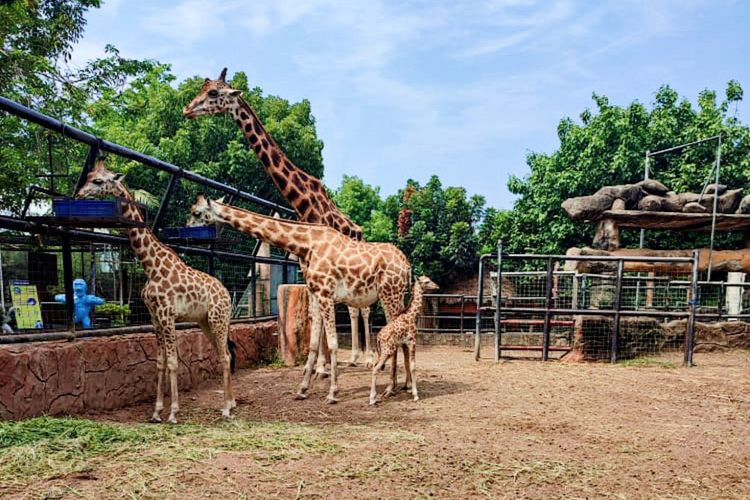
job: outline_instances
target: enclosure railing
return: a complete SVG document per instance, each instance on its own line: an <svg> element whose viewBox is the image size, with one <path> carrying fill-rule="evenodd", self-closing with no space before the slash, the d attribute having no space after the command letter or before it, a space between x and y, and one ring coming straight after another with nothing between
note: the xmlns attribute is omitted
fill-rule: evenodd
<svg viewBox="0 0 750 500"><path fill-rule="evenodd" d="M131 327L122 327L76 331L74 319L73 262L74 247L84 245L110 245L120 253L129 251L128 239L122 236L61 226L50 220L31 220L24 217L15 217L0 214L0 229L11 231L22 236L0 237L0 252L8 246L8 241L14 243L9 248L27 251L39 243L29 244L31 234L55 242L55 252L61 254L65 302L64 311L54 332L0 335L0 343L122 333L132 331ZM243 200L288 216L293 216L294 212L288 208L249 193L123 146L103 139L36 111L0 95L0 109L11 114L88 146L88 153L74 190L79 190L101 152L106 152L170 174L168 183L151 226L152 230L158 229L164 220L165 211L179 181L184 180L228 194L234 200ZM252 253L220 250L212 244L200 244L188 242L170 244L164 242L181 255L196 261L189 263L217 276L234 272L236 281L244 281L241 296L248 302L235 310L246 312L234 315L244 318L261 317L258 302L256 265L267 265L281 270L281 283L296 282L293 276L298 263L287 257L263 257L257 255L258 244ZM3 280L0 297L5 304L4 285L7 280ZM274 300L272 291L263 299L269 303ZM6 311L3 309L3 329L6 329ZM55 194L42 189L44 195ZM233 295L235 299L240 292L238 288ZM138 325L139 331L149 328ZM231 271L233 266L242 271Z"/></svg>
<svg viewBox="0 0 750 500"><path fill-rule="evenodd" d="M602 353L606 352L611 362L616 362L622 353L621 337L623 318L628 318L628 336L638 336L643 334L631 331L647 318L663 320L687 320L683 339L684 363L691 366L698 301L698 253L694 252L692 258L516 254L504 254L499 243L497 254L482 255L479 262L479 278L475 317L475 358L479 360L486 315L492 314L492 332L494 339L494 359L499 360L504 350L540 351L542 360L548 360L551 351L570 352L575 341L581 343L586 324L592 325L595 317L603 318L596 326L603 331L597 336L588 336L608 345L596 345ZM639 338L643 345L627 345L630 354L655 350L656 332L648 331L646 335ZM541 337L540 342L517 345L502 343L503 327L515 329L517 336L526 339ZM485 292L487 272L493 265L495 269L492 282L495 291L488 297ZM545 269L522 272L506 270L507 265L517 268L541 267ZM551 343L553 330L557 330L556 343ZM505 296L505 288L511 288L513 296ZM575 272L566 271L566 266L576 268ZM534 331L533 327L541 327L541 332ZM651 330L657 327L649 322Z"/></svg>

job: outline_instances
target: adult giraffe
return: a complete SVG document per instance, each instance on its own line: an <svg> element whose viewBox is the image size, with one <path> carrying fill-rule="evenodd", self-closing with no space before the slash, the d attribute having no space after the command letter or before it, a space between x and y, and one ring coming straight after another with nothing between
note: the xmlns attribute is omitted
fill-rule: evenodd
<svg viewBox="0 0 750 500"><path fill-rule="evenodd" d="M328 195L322 182L296 166L286 155L266 130L255 112L242 96L242 92L231 88L226 81L227 68L224 68L217 80L206 79L198 95L183 109L184 117L193 118L204 115L225 113L231 116L241 129L244 135L274 183L295 211L299 221L326 225L351 238L358 241L362 240L362 230L339 210ZM370 311L369 307L360 309L348 307L351 324L352 338L352 351L349 365L355 365L362 353L359 343L358 316L362 314L365 326L366 367L371 367L374 361L371 345L369 319Z"/></svg>
<svg viewBox="0 0 750 500"><path fill-rule="evenodd" d="M297 395L298 400L306 398L318 351L321 329L321 316L324 323L326 336L331 353L331 373L330 388L326 402L336 403L337 381L337 339L335 325L334 305L339 302L355 308L368 307L380 298L389 322L403 310L405 292L411 276L411 266L404 254L391 244L365 242L352 239L325 225L287 221L267 217L200 196L191 209L188 225L224 224L298 256L310 295L313 320L309 352L302 384ZM404 344L405 363L409 364L409 352Z"/></svg>
<svg viewBox="0 0 750 500"><path fill-rule="evenodd" d="M159 241L148 227L134 227L126 230L133 252L139 260L148 279L141 291L142 298L151 315L157 342L157 396L152 421L160 422L164 396L163 385L165 374L169 371L171 393L171 409L168 422L176 424L176 414L179 408L177 374L179 365L176 341L175 321L196 321L216 349L223 371L224 405L222 416L229 419L231 409L236 406L231 384L231 357L228 344L231 313L230 294L218 279L187 266L174 251ZM133 202L133 197L121 180L123 174L110 172L100 159L88 175L86 182L76 194L77 198L100 198L111 194ZM123 215L129 220L143 222L143 217L138 207L133 203L126 203Z"/></svg>

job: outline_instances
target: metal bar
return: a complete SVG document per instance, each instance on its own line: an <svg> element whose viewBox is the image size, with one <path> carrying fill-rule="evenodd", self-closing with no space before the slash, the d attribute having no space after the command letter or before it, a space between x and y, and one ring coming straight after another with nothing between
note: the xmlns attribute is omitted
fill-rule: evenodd
<svg viewBox="0 0 750 500"><path fill-rule="evenodd" d="M477 306L476 311L475 339L474 352L475 361L479 361L480 357L481 329L481 310L484 288L483 284L485 261L486 256L482 256L479 260L478 287L476 302Z"/></svg>
<svg viewBox="0 0 750 500"><path fill-rule="evenodd" d="M543 339L542 360L547 361L549 357L550 337L550 326L552 302L553 269L553 259L549 258L547 261L547 269L545 289L545 311L544 324Z"/></svg>
<svg viewBox="0 0 750 500"><path fill-rule="evenodd" d="M542 345L537 346L531 345L506 345L502 347L504 350L515 351L533 351L544 350ZM569 352L573 348L568 346L548 346L547 350L551 352Z"/></svg>
<svg viewBox="0 0 750 500"><path fill-rule="evenodd" d="M73 279L72 258L72 254L70 244L70 239L67 237L63 237L62 242L63 253L62 258L63 258L64 292L66 301L65 306L67 327L71 331L75 332L74 303Z"/></svg>
<svg viewBox="0 0 750 500"><path fill-rule="evenodd" d="M0 228L21 231L36 234L43 234L62 237L66 235L70 237L71 241L77 240L87 242L107 243L121 245L129 244L128 238L110 234L72 229L62 229L56 226L35 222L31 222L16 218L0 215ZM205 256L212 255L219 258L238 261L255 262L279 265L285 262L296 265L296 262L273 257L255 257L247 255L186 245L164 244L178 252L193 255L200 255Z"/></svg>
<svg viewBox="0 0 750 500"><path fill-rule="evenodd" d="M681 150L696 145L718 139L722 136L720 135L721 134L702 139L676 146L653 152L647 152L647 156L652 157Z"/></svg>
<svg viewBox="0 0 750 500"><path fill-rule="evenodd" d="M707 272L707 280L711 281L712 263L714 242L718 200L718 193L715 189L713 200L712 220L710 236L710 246L708 255ZM721 151L722 139L721 134L718 137L718 141L716 153L715 168L715 183L717 187L720 179Z"/></svg>
<svg viewBox="0 0 750 500"><path fill-rule="evenodd" d="M694 262L693 266L691 290L691 299L689 305L690 314L688 320L688 326L686 330L684 364L688 367L693 366L693 350L695 331L695 327L696 315L698 303L698 275L699 251L693 250L693 258Z"/></svg>
<svg viewBox="0 0 750 500"><path fill-rule="evenodd" d="M152 225L152 230L155 231L161 227L166 209L179 179L179 174L174 172L171 176L165 192L162 197L162 199Z"/></svg>
<svg viewBox="0 0 750 500"><path fill-rule="evenodd" d="M572 309L554 308L549 310L553 316L562 315L589 315L593 316L602 315L613 315L617 312L613 309ZM621 310L620 313L623 316L647 316L674 317L678 318L683 317L688 317L689 313L686 311L682 312L670 311L647 311L647 312L636 310ZM547 310L543 308L523 308L514 307L510 308L505 308L504 312L543 314Z"/></svg>
<svg viewBox="0 0 750 500"><path fill-rule="evenodd" d="M496 281L497 295L495 313L495 330L494 334L495 360L496 362L500 360L501 354L500 348L501 342L500 336L501 316L502 286L502 255L503 247L502 240L499 240L497 247L497 266Z"/></svg>
<svg viewBox="0 0 750 500"><path fill-rule="evenodd" d="M624 262L620 261L618 264L616 288L614 302L615 308L614 325L611 342L611 362L616 363L618 354L620 330L621 304L622 290L622 280L624 269Z"/></svg>
<svg viewBox="0 0 750 500"><path fill-rule="evenodd" d="M627 262L647 262L670 263L692 263L692 257L660 257L638 256L607 256L575 255L572 256L562 255L526 254L506 254L505 258L518 259L529 259L544 260L551 258L556 260L579 261L609 261L616 262L620 260ZM494 257L492 254L482 256L484 257Z"/></svg>
<svg viewBox="0 0 750 500"><path fill-rule="evenodd" d="M647 150L644 160L644 180L649 180L649 157L650 151ZM643 248L645 240L645 229L641 228L640 231L639 244L639 248Z"/></svg>
<svg viewBox="0 0 750 500"><path fill-rule="evenodd" d="M167 162L154 158L118 144L103 140L93 135L71 126L66 125L60 121L38 112L0 95L0 109L21 118L37 124L78 141L91 145L98 144L100 149L134 161L171 173L177 173L184 178L197 183L238 197L269 209L292 216L296 215L293 210L214 180L210 179Z"/></svg>
<svg viewBox="0 0 750 500"><path fill-rule="evenodd" d="M74 195L82 188L86 181L88 174L93 168L99 155L100 150L98 141L90 145L88 153L85 162L75 186L73 194Z"/></svg>

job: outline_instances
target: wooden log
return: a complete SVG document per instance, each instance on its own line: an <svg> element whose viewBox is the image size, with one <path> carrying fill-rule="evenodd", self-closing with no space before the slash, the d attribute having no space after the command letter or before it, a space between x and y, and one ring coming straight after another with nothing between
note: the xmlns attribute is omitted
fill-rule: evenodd
<svg viewBox="0 0 750 500"><path fill-rule="evenodd" d="M611 251L606 251L589 248L573 248L568 250L568 255L586 255L636 257L692 257L692 250L663 250L641 249L619 249ZM739 250L714 250L712 256L712 270L716 272L750 272L750 248ZM625 261L625 271L662 272L689 272L691 267L689 263L667 263L629 262ZM579 261L577 267L580 272L600 272L617 266L611 262L593 262ZM704 272L708 269L709 248L698 249L699 253L699 260L698 264L700 272Z"/></svg>
<svg viewBox="0 0 750 500"><path fill-rule="evenodd" d="M621 243L619 227L613 219L604 219L599 222L593 243L594 248L611 251L620 248ZM626 205L626 201L619 198L612 203L612 210L624 210Z"/></svg>

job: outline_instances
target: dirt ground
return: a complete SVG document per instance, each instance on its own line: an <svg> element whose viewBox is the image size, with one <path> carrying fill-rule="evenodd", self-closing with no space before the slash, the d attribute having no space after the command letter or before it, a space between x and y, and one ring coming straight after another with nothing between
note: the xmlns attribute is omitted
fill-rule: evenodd
<svg viewBox="0 0 750 500"><path fill-rule="evenodd" d="M218 449L168 464L162 459L143 460L150 474L134 475L138 462L100 464L85 472L29 484L13 496L97 497L225 498L278 496L283 498L322 497L412 498L416 497L635 498L750 498L750 351L696 355L696 368L681 368L677 356L628 365L580 364L518 360L495 363L489 360L473 361L472 354L461 347L422 347L417 351L420 401L414 402L406 391L371 408L368 403L369 371L362 367L341 367L339 405L324 404L328 379L315 381L309 400L297 401L292 398L302 377L301 368L266 368L240 371L235 384L239 402L235 420L253 423L282 422L293 425L285 428L308 433L327 445L306 447L281 439L282 447L297 445L300 451L273 459L241 449ZM180 425L224 426L218 418L221 397L218 381L198 391L182 393ZM151 403L109 413L87 416L101 422L142 423L151 415ZM133 489L125 489L129 480L143 482ZM386 384L386 373L379 377L379 390Z"/></svg>

